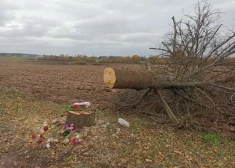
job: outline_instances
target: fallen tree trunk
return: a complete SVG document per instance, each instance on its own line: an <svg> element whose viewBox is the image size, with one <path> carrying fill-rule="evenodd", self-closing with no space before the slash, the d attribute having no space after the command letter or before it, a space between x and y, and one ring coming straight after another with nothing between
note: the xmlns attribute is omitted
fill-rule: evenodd
<svg viewBox="0 0 235 168"><path fill-rule="evenodd" d="M229 78L214 81L206 82L197 81L193 82L180 82L172 80L170 76L163 76L154 74L148 71L133 71L121 69L111 68L107 68L104 70L104 74L103 78L105 85L111 88L116 89L114 88L123 89L133 89L140 90L149 88L152 89L160 89L158 88L167 89L177 88L194 87L199 87L207 85L210 86L219 87L218 83L223 82L227 83L226 82ZM234 91L234 89L232 88L225 88L224 86L224 89L229 89ZM231 79L234 80L234 77Z"/></svg>
<svg viewBox="0 0 235 168"><path fill-rule="evenodd" d="M157 73L153 73L148 71L132 71L124 69L106 68L104 71L104 75L103 77L105 85L111 88L116 89L114 88L121 89L133 89L140 90L147 89L141 97L136 103L120 105L123 107L136 107L146 96L151 91L158 95L169 118L176 124L181 126L185 121L177 118L171 109L169 103L172 100L168 98L166 102L167 95L165 96L162 91L165 89L170 90L176 95L184 99L178 99L186 104L182 107L186 110L188 116L189 112L189 107L188 102L205 107L209 109L214 109L218 110L212 98L200 88L206 88L209 86L211 89L216 88L234 92L235 90L231 85L234 80L234 75L223 79L216 79L209 81L176 81L174 77L169 76L165 76ZM201 95L202 99L206 102L210 101L214 104L211 106L206 104L202 101L198 100L198 95ZM230 98L232 103L234 103L233 98L234 94ZM229 84L227 85L220 85L222 84ZM193 89L187 89L191 87ZM195 124L194 122L191 124ZM193 97L190 96L193 95Z"/></svg>
<svg viewBox="0 0 235 168"><path fill-rule="evenodd" d="M104 77L103 75L104 83L110 88L129 89L133 89L140 90L150 88L150 89L163 88L176 88L191 87L200 86L204 84L205 83L199 82L187 82L189 83L174 82L169 79L169 77L163 76L157 76L148 71L137 71L139 72L133 71L120 69L112 68L106 68L104 71Z"/></svg>
<svg viewBox="0 0 235 168"><path fill-rule="evenodd" d="M126 70L110 68L106 68L104 71L104 77L103 75L104 83L110 88L116 88L125 89L125 88L141 90L142 89L149 88L153 88L153 87L155 84L152 73L150 72L144 71L138 72Z"/></svg>

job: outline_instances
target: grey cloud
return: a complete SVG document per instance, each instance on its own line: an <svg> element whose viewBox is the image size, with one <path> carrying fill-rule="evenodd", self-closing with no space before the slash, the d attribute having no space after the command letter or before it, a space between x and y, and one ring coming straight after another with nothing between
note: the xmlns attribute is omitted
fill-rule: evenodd
<svg viewBox="0 0 235 168"><path fill-rule="evenodd" d="M123 16L119 17L119 16L108 17L108 16L104 18L99 18L92 21L85 21L81 23L77 24L75 28L76 28L80 31L89 33L94 34L96 33L101 34L115 34L128 32L135 31L139 31L134 29L141 29L141 27L134 27L133 21L132 20L128 20Z"/></svg>
<svg viewBox="0 0 235 168"><path fill-rule="evenodd" d="M30 36L40 37L45 36L49 30L57 26L59 26L60 23L57 21L55 21L38 17L24 17L17 20L18 23L22 23L20 25L16 23L15 25L7 26L5 29L5 30L0 31L0 36L9 37L32 37Z"/></svg>
<svg viewBox="0 0 235 168"><path fill-rule="evenodd" d="M0 11L0 26L3 26L5 22L7 19L6 15L2 12L1 13L1 8Z"/></svg>
<svg viewBox="0 0 235 168"><path fill-rule="evenodd" d="M83 33L76 31L71 30L64 27L58 27L60 28L55 28L55 29L49 32L48 31L48 36L51 37L58 39L62 38L76 40L80 40L87 41L92 40L93 36L86 34L88 33Z"/></svg>
<svg viewBox="0 0 235 168"><path fill-rule="evenodd" d="M0 27L4 26L8 21L13 19L14 17L14 16L11 11L18 8L17 7L17 6L13 4L7 4L6 2L2 1L0 1Z"/></svg>
<svg viewBox="0 0 235 168"><path fill-rule="evenodd" d="M235 8L228 8L224 14L222 16L222 23L228 27L230 29L234 27L235 25ZM234 7L235 5L235 0L234 2Z"/></svg>
<svg viewBox="0 0 235 168"><path fill-rule="evenodd" d="M154 54L154 51L148 49L149 45L147 44L134 44L127 42L116 42L105 39L106 40L94 41L85 41L85 42L77 40L76 41L72 40L68 40L64 41L45 38L36 38L39 40L35 40L35 38L25 38L21 37L3 38L0 37L0 43L4 45L4 52L12 52L12 49L17 52L27 53L46 54L57 54L55 55L63 54L78 55L76 54L98 55L96 56L103 55L124 55L122 56L137 54L142 55L140 54L147 55ZM27 47L21 47L25 45Z"/></svg>
<svg viewBox="0 0 235 168"><path fill-rule="evenodd" d="M170 0L128 0L122 1L100 0L46 0L35 1L29 0L0 0L0 41L2 45L0 48L0 52L26 52L44 54L69 54L74 55L80 53L91 55L125 55L142 54L147 55L156 53L148 48L154 47L161 41L164 34L170 30L171 18L174 15L178 21L183 16L182 9L187 13L193 13L194 5L198 0L189 1L185 0L174 1ZM222 10L227 12L223 18L225 24L231 26L234 21L234 16L235 7L233 6L234 0L211 0L210 2L216 7L221 7Z"/></svg>

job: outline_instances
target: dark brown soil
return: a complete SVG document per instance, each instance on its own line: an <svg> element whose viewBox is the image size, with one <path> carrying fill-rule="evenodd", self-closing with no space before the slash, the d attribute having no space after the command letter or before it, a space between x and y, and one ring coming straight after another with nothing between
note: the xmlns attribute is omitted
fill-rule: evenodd
<svg viewBox="0 0 235 168"><path fill-rule="evenodd" d="M58 103L69 104L77 102L90 101L93 105L93 106L105 109L109 108L112 102L114 97L121 90L111 90L106 87L103 82L103 73L104 69L110 66L115 67L121 67L125 66L130 68L133 66L113 64L111 65L72 65L60 64L44 62L10 61L0 61L0 88L15 88L40 98Z"/></svg>

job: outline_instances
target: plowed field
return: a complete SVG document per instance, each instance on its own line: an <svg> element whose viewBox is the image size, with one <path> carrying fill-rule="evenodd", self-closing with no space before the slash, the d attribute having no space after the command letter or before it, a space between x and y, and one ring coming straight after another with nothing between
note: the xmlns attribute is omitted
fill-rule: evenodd
<svg viewBox="0 0 235 168"><path fill-rule="evenodd" d="M32 95L40 98L58 103L66 104L76 103L74 102L90 101L93 105L93 106L105 109L109 108L112 102L114 97L120 90L113 90L107 89L103 82L103 72L105 68L111 66L107 64L105 65L71 65L61 64L50 62L40 62L36 61L32 62L26 61L0 61L0 87L5 88L15 88L22 91L26 92ZM128 66L126 65L113 65L112 63L111 67L117 67Z"/></svg>

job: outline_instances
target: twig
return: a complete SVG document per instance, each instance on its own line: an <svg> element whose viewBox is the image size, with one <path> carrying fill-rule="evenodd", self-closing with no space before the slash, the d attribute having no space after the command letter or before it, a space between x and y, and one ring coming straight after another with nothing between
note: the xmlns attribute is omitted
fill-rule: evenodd
<svg viewBox="0 0 235 168"><path fill-rule="evenodd" d="M161 90L156 90L157 93L163 104L167 114L169 118L177 124L179 124L179 122L175 115L174 115L172 111L166 102L160 91Z"/></svg>
<svg viewBox="0 0 235 168"><path fill-rule="evenodd" d="M208 98L213 104L215 107L215 103L212 99L212 98L209 97L204 91L199 88L195 87L197 90L198 90Z"/></svg>
<svg viewBox="0 0 235 168"><path fill-rule="evenodd" d="M131 107L136 108L141 102L145 97L145 96L149 95L148 94L151 90L149 87L148 90L147 88L145 92L144 92L139 100L132 104L128 104L120 105L122 107Z"/></svg>
<svg viewBox="0 0 235 168"><path fill-rule="evenodd" d="M233 88L227 87L225 86L212 83L208 83L208 85L209 85L220 88L231 91L234 91L235 93L235 89Z"/></svg>
<svg viewBox="0 0 235 168"><path fill-rule="evenodd" d="M200 105L201 106L208 108L211 108L209 106L202 104L199 102L181 93L175 89L172 90L172 91L183 98L187 100Z"/></svg>
<svg viewBox="0 0 235 168"><path fill-rule="evenodd" d="M235 102L233 100L234 95L235 97L235 92L230 98L230 99L234 106L235 106Z"/></svg>

